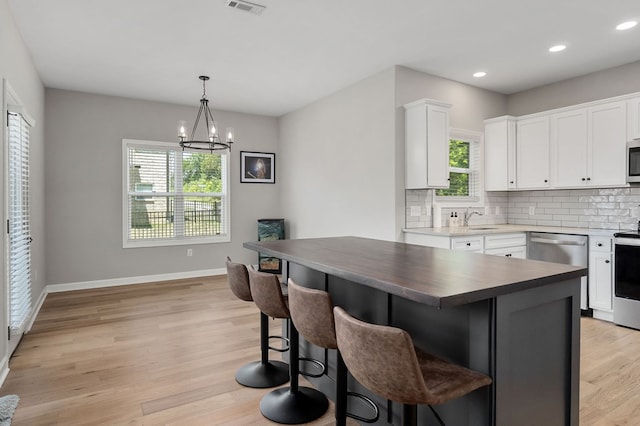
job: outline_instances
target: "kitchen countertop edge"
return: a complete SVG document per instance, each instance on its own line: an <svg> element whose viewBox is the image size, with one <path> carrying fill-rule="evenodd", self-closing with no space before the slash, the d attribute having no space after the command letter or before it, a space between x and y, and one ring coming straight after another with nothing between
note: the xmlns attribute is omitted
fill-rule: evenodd
<svg viewBox="0 0 640 426"><path fill-rule="evenodd" d="M479 225L467 227L449 228L451 227L435 227L403 228L403 233L408 233L448 237L470 236L511 233L524 232L540 232L564 234L584 235L589 236L605 236L612 237L614 233L622 231L611 229L587 228L557 227L549 226L499 224L500 225Z"/></svg>

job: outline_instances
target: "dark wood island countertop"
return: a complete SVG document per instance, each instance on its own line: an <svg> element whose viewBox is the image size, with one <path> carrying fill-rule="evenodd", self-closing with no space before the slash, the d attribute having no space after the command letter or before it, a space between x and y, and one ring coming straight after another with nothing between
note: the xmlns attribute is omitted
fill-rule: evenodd
<svg viewBox="0 0 640 426"><path fill-rule="evenodd" d="M404 243L354 237L320 238L251 242L242 244L245 248L267 254L338 277L368 286L427 305L442 308L462 305L556 282L563 281L587 275L587 268L559 264L419 246Z"/></svg>

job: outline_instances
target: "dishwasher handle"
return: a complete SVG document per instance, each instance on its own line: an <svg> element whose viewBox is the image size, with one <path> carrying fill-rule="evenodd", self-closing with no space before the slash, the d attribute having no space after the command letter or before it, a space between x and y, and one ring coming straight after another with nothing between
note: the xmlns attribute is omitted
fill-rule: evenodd
<svg viewBox="0 0 640 426"><path fill-rule="evenodd" d="M556 245L567 245L580 246L584 246L587 244L583 241L560 240L547 239L541 238L535 238L535 237L530 239L531 242Z"/></svg>

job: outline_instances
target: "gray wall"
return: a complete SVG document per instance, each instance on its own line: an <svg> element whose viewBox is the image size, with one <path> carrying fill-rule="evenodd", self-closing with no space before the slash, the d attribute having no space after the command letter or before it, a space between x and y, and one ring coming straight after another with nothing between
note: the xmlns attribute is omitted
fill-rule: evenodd
<svg viewBox="0 0 640 426"><path fill-rule="evenodd" d="M282 160L282 203L284 215L290 222L290 237L295 238L346 235L351 235L393 240L397 239L396 220L396 196L397 184L395 180L398 147L394 135L393 69L389 69L280 118L280 149Z"/></svg>
<svg viewBox="0 0 640 426"><path fill-rule="evenodd" d="M46 271L45 267L44 190L44 88L40 80L30 55L24 44L12 18L8 4L6 0L0 0L0 79L6 79L37 123L31 132L31 161L30 165L31 177L31 205L32 209L31 224L31 231L33 240L32 249L32 300L36 302L44 289ZM0 274L2 278L3 288L0 292L0 329L6 330L6 281L5 260L6 232L1 232L2 243L0 247L3 259L0 263ZM7 350L6 339L0 338L0 357L4 356ZM0 138L5 139L5 116L3 112L1 120L2 130ZM0 185L0 199L4 205L4 185ZM4 181L4 159L0 164L0 175ZM1 105L5 105L2 90L0 90ZM5 223L5 211L3 207L3 223Z"/></svg>
<svg viewBox="0 0 640 426"><path fill-rule="evenodd" d="M640 92L640 61L601 71L514 94L509 96L507 108L508 114L518 116L602 99L636 92Z"/></svg>
<svg viewBox="0 0 640 426"><path fill-rule="evenodd" d="M243 241L257 239L257 219L263 217L277 217L281 215L278 169L276 184L241 184L239 176L240 150L277 152L278 138L276 118L222 111L213 111L221 127L232 126L236 129L236 139L231 156L231 243L183 246L122 249L122 139L136 139L175 142L178 119L194 120L197 111L196 106L190 107L52 89L46 89L46 100L46 222L47 284L61 284L223 268L226 254L241 262L256 262L256 254L242 248ZM193 248L193 257L186 257L187 248ZM278 160L275 166L282 169Z"/></svg>

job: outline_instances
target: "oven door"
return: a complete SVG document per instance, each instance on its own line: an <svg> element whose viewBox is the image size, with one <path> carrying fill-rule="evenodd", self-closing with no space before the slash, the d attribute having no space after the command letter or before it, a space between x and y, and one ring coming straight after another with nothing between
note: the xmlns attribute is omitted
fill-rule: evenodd
<svg viewBox="0 0 640 426"><path fill-rule="evenodd" d="M636 300L640 300L640 262L637 261L640 259L640 239L626 238L615 238L615 245L614 288L616 297Z"/></svg>

